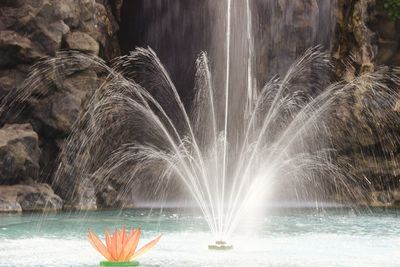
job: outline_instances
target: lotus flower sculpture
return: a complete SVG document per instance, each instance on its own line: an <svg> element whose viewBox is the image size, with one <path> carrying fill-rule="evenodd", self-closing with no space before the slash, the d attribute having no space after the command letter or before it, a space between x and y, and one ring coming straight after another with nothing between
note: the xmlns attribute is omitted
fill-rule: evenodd
<svg viewBox="0 0 400 267"><path fill-rule="evenodd" d="M93 247L104 257L108 260L100 262L100 266L137 266L140 264L134 260L152 248L157 244L161 237L161 234L154 239L146 244L138 250L136 250L139 242L141 232L140 228L135 229L131 228L129 234L124 226L119 232L117 228L112 236L106 227L105 240L105 246L96 234L89 229L88 234L88 238Z"/></svg>

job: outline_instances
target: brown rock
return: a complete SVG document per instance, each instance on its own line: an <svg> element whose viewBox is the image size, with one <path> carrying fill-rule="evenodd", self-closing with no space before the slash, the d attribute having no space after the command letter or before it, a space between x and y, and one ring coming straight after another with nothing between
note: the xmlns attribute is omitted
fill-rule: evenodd
<svg viewBox="0 0 400 267"><path fill-rule="evenodd" d="M60 49L63 35L69 31L69 27L62 21L56 21L52 23L48 24L49 22L45 20L39 20L35 22L38 29L32 34L31 38L35 43L39 50L48 55L53 56L55 55L56 51Z"/></svg>
<svg viewBox="0 0 400 267"><path fill-rule="evenodd" d="M390 193L392 193L392 198L393 204L398 206L399 204L400 206L400 189L396 189L398 190L394 190Z"/></svg>
<svg viewBox="0 0 400 267"><path fill-rule="evenodd" d="M99 52L99 44L89 35L85 33L77 31L73 31L66 35L65 40L68 47L68 48L82 51L92 53L97 55Z"/></svg>
<svg viewBox="0 0 400 267"><path fill-rule="evenodd" d="M33 184L31 185L20 185L4 186L0 186L0 212L9 212L32 211L41 211L41 212L61 210L63 202L61 198L55 194L48 184Z"/></svg>
<svg viewBox="0 0 400 267"><path fill-rule="evenodd" d="M11 197L7 194L8 195L0 195L0 213L3 212L22 212L22 208L15 198ZM2 192L3 194L5 193L3 192Z"/></svg>
<svg viewBox="0 0 400 267"><path fill-rule="evenodd" d="M106 1L83 0L0 0L0 100L9 92L16 92L27 74L27 70L43 56L54 57L66 52L59 53L59 49L70 48L98 55L101 46L102 56L107 55L109 59L118 55L116 33L118 26ZM31 91L26 108L17 116L12 112L11 116L2 116L10 123L30 122L40 137L40 165L36 158L26 160L27 165L21 165L19 155L17 162L11 152L7 152L5 162L8 172L3 172L2 157L0 160L0 183L17 183L23 180L35 180L40 167L40 171L49 183L53 181L52 171L60 149L59 145L70 132L73 124L80 114L88 95L98 83L96 72L88 70L91 63L71 60L56 67L54 62L46 65L47 71L41 68L37 69L44 72L32 80L41 84ZM96 193L93 186L82 186L77 189L79 197L74 204L76 209L89 209L96 208ZM21 210L16 203L0 198L0 209ZM24 151L28 154L22 142L17 141L11 147L20 155ZM62 188L66 192L60 192L63 196L69 194L70 185ZM34 162L34 170L28 172L30 160ZM40 196L32 194L28 198L40 200ZM37 147L38 138L36 134L35 145Z"/></svg>
<svg viewBox="0 0 400 267"><path fill-rule="evenodd" d="M34 180L38 179L40 150L38 146L38 136L33 130L30 124L14 124L10 125L5 125L0 131L0 184L10 184L17 183L24 180Z"/></svg>
<svg viewBox="0 0 400 267"><path fill-rule="evenodd" d="M391 206L392 204L392 197L390 193L391 192L383 191L373 191L375 192L371 192L370 201L369 205L375 207L380 207Z"/></svg>
<svg viewBox="0 0 400 267"><path fill-rule="evenodd" d="M113 186L108 185L100 192L99 192L97 197L99 205L102 207L106 208L115 207L119 207L120 205L118 198L119 193L112 187Z"/></svg>
<svg viewBox="0 0 400 267"><path fill-rule="evenodd" d="M95 72L90 70L78 72L68 76L65 80L59 81L58 87L52 86L45 97L37 99L29 99L32 110L32 114L35 126L41 129L45 129L48 133L42 133L49 136L60 135L65 136L69 134L72 126L78 117L82 108L84 102L87 96L97 86L97 76ZM41 130L38 134L42 134Z"/></svg>
<svg viewBox="0 0 400 267"><path fill-rule="evenodd" d="M105 60L110 60L120 55L119 41L116 34L119 30L119 26L117 22L114 18L110 6L106 5L106 7L96 2L95 8L96 16L96 20L93 21L94 25L86 24L80 28L86 32L99 42L101 49L101 55ZM119 3L114 3L117 5ZM95 29L95 31L92 30Z"/></svg>
<svg viewBox="0 0 400 267"><path fill-rule="evenodd" d="M23 81L25 77L25 73L24 73L17 69L2 69L4 70L0 70L0 99L6 95L10 92L15 90Z"/></svg>
<svg viewBox="0 0 400 267"><path fill-rule="evenodd" d="M97 194L97 201L98 205L102 208L134 208L135 206L135 202L130 193L129 195L129 191L128 189L126 194L125 192L124 194L125 190L120 188L115 189L115 186L113 186L109 184L107 184L104 188L100 189L98 193Z"/></svg>
<svg viewBox="0 0 400 267"><path fill-rule="evenodd" d="M35 50L31 41L27 38L22 36L15 32L11 31L0 31L0 67L10 66L15 65L22 62L32 62L38 59L44 55Z"/></svg>
<svg viewBox="0 0 400 267"><path fill-rule="evenodd" d="M70 210L96 210L97 208L96 190L91 180L89 179L85 179L80 183L75 185L75 191L71 193L71 187L64 183L60 182L58 186L62 191L64 195L63 196L66 202L63 209Z"/></svg>

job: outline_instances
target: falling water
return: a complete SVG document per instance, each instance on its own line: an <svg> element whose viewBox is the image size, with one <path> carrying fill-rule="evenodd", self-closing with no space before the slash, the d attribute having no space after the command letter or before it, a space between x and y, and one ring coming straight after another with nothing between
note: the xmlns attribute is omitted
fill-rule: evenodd
<svg viewBox="0 0 400 267"><path fill-rule="evenodd" d="M252 62L254 55L254 51L253 53L254 48L253 41L252 27L251 18L252 18L250 4L250 0L246 0L246 13L247 37L248 53L247 58L248 56L247 63L247 94L248 96L246 104L246 114L251 114L253 111L253 105L254 101L257 97L257 91L255 87L253 87L253 81L254 77L253 72L253 66L252 68L253 62Z"/></svg>
<svg viewBox="0 0 400 267"><path fill-rule="evenodd" d="M253 104L255 109L244 126L244 137L231 146L235 140L228 139L225 132L218 132L214 124L218 115L212 107L219 104L213 96L215 91L210 85L211 76L206 55L202 53L197 62L198 67L195 105L197 109L191 117L187 113L179 96L166 71L151 49L138 49L130 54L115 60L112 68L96 58L69 52L59 54L57 58L40 63L20 91L8 100L27 101L32 94L40 95L40 90L53 74L84 64L90 64L92 69L108 75L103 84L95 91L81 120L77 122L61 156L60 166L56 175L55 184L71 194L63 197L79 201L81 187L85 187L89 181L100 189L112 181L125 184L121 194L132 194L131 188L141 191L145 190L160 196L170 192L169 187L176 179L180 180L198 204L211 230L219 240L230 236L242 219L254 211L258 203L266 202L278 182L291 184L293 189L300 193L307 194L317 189L323 192L325 183L336 185L337 190L352 194L347 185L349 179L329 159L329 149L322 140L327 134L325 127L320 127L325 117L337 108L338 100L345 101L352 88L371 87L383 92L393 93L381 82L388 78L385 72L365 75L348 84L333 83L323 88L324 84L316 83L310 85L321 93L314 98L303 94L309 86L315 72L327 71L330 67L327 55L316 49L311 49L293 65L282 79L275 78L266 84ZM229 158L225 182L222 175L223 153ZM240 150L232 149L236 145ZM307 187L314 183L314 188Z"/></svg>
<svg viewBox="0 0 400 267"><path fill-rule="evenodd" d="M223 218L223 214L225 201L225 183L226 179L227 157L227 139L229 108L229 90L230 68L230 46L231 24L231 0L228 0L227 5L227 20L226 25L227 23L226 36L226 64L225 69L226 69L225 92L225 97L224 130L223 153L222 158L223 156L222 175L222 182L221 189L222 187L221 200L221 206L218 211L219 215L219 226L218 224L219 229L222 229Z"/></svg>
<svg viewBox="0 0 400 267"><path fill-rule="evenodd" d="M29 102L32 96L39 97L45 93L44 88L53 82L53 77L62 78L65 72L73 72L84 66L93 70L103 77L103 82L93 93L81 117L77 122L60 156L60 163L55 176L54 185L70 203L79 202L83 197L82 188L92 185L99 191L110 183L121 184L120 196L148 192L154 197L164 198L175 191L177 184L196 201L211 231L218 240L229 238L243 219L260 211L260 204L267 202L281 184L299 198L311 196L328 194L327 188L334 188L336 192L348 195L356 194L348 185L353 178L347 175L343 166L337 166L331 159L332 148L329 141L331 116L350 98L353 90L363 88L385 95L397 95L387 84L400 84L397 73L383 68L374 73L367 73L346 84L331 82L328 77L332 69L328 54L319 47L309 49L293 63L282 76L275 76L259 87L260 81L254 71L256 46L254 42L250 1L213 1L215 5L224 7L226 11L224 42L225 52L222 57L219 50L210 52L211 64L206 52L201 53L196 61L195 92L192 111L188 111L166 69L152 49L137 48L129 54L115 59L109 66L99 58L70 51L59 53L56 58L45 60L36 65L23 86L3 99L2 114L7 113L9 107L19 103Z"/></svg>

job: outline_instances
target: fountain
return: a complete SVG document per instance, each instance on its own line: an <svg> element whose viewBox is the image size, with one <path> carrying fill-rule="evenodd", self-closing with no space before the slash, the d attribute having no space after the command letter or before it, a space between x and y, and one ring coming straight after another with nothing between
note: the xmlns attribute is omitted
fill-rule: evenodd
<svg viewBox="0 0 400 267"><path fill-rule="evenodd" d="M227 0L226 5L227 10L224 60L215 64L223 64L225 72L214 75L207 53L201 52L196 62L195 96L189 113L165 68L151 48L138 48L129 54L115 59L109 66L97 57L70 51L61 52L54 58L39 63L21 88L3 100L3 107L26 101L33 95L41 97L43 84L53 82L52 77L62 77L65 72L76 72L82 65L103 75L102 83L94 90L80 119L76 124L63 149L54 182L56 188L63 188L68 194L64 197L72 203L83 199L79 189L90 185L100 189L112 182L123 184L121 195L144 191L161 198L177 191L187 192L195 200L216 242L208 248L225 250L234 247L227 242L243 221L259 212L261 204L267 202L278 183L289 185L297 197L322 194L329 186L348 195L357 194L347 184L355 177L348 177L343 167L332 161L331 156L329 117L337 111L338 106L350 97L349 93L356 88L367 88L382 95L394 94L385 82L389 80L399 85L398 75L391 74L384 68L360 76L347 83L330 81L331 66L328 54L320 47L310 48L294 63L282 77L274 76L260 89L254 73L254 47L251 30L251 13L249 0L245 1L245 9L240 9L237 1ZM246 32L241 53L247 54L241 64L231 50L232 31L232 12L244 11Z"/></svg>
<svg viewBox="0 0 400 267"><path fill-rule="evenodd" d="M238 3L228 0L226 4L226 22L224 76L219 69L217 77L212 76L207 53L201 52L196 62L195 97L189 114L166 70L152 49L137 48L128 55L115 58L110 67L97 57L70 51L61 52L55 58L39 63L21 88L3 100L3 106L27 101L32 94L39 95L45 84L52 82L52 77L62 77L64 72L75 72L83 65L104 75L103 83L94 91L81 118L76 124L62 152L54 184L72 202L81 200L80 188L87 186L101 188L112 182L123 184L125 188L120 195L133 194L147 188L152 194L165 197L174 181L179 180L197 204L217 242L209 246L210 249L228 249L233 247L226 243L243 220L256 214L260 203L267 202L277 181L284 181L292 185L297 196L311 194L330 186L339 191L344 190L350 195L355 194L348 186L349 177L344 174L341 167L333 163L331 157L332 149L329 145L329 128L321 121L334 111L340 101L345 101L351 89L361 87L379 87L381 92L393 93L380 81L389 78L384 70L362 76L346 84L329 82L331 67L328 54L319 47L310 49L292 65L284 76L271 78L262 88L258 88L253 71L253 43L249 0L245 1L245 42L240 51L246 55L241 65L235 56L235 65L231 67L232 12L243 12ZM398 83L397 76L392 76L390 81Z"/></svg>
<svg viewBox="0 0 400 267"><path fill-rule="evenodd" d="M244 71L238 72L238 59L235 57L234 76L231 75L231 13L240 11L240 5L229 0L226 4L225 74L213 78L206 53L200 53L196 63L195 97L191 114L188 113L169 75L152 49L139 48L125 56L115 59L110 68L94 58L73 54L74 60L88 62L108 73L104 82L94 93L85 112L69 139L61 158L61 164L56 174L56 185L71 188L71 179L65 178L73 176L75 181L70 198L79 198L78 188L91 183L100 188L112 181L124 184L127 188L151 185L155 194L164 196L173 180L180 180L196 202L217 242L209 248L232 248L226 242L243 219L257 212L258 203L265 202L273 184L277 180L292 176L295 180L313 180L316 173L334 173L336 186L345 180L329 160L329 150L323 148L323 141L316 142L319 129L319 120L331 106L342 90L340 85L334 84L325 89L327 82L317 81L316 74L320 75L329 71L328 55L319 48L310 49L293 65L282 79L275 77L259 90L253 81L251 18L249 1L245 2L246 33ZM59 54L59 64L71 61L71 54ZM305 94L309 90L321 93L314 98ZM149 176L158 177L154 182Z"/></svg>

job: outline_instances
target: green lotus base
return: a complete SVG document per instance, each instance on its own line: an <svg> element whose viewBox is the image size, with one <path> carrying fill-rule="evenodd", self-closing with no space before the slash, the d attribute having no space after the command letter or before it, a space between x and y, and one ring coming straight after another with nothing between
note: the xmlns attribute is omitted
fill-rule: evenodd
<svg viewBox="0 0 400 267"><path fill-rule="evenodd" d="M228 244L224 241L216 241L215 244L212 244L207 247L211 250L228 250L233 249L233 245Z"/></svg>
<svg viewBox="0 0 400 267"><path fill-rule="evenodd" d="M139 262L138 261L122 262L117 262L105 261L101 261L100 264L101 267L128 267L139 266Z"/></svg>

